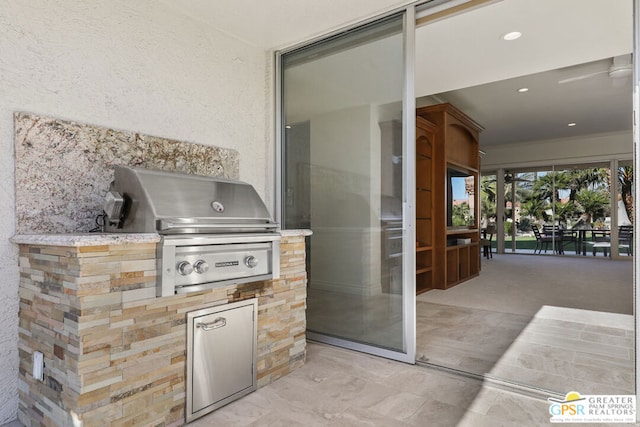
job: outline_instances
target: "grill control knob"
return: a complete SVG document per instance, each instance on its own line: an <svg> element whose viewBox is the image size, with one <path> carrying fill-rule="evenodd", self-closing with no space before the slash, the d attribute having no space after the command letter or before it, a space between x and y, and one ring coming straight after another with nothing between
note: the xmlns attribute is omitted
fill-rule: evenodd
<svg viewBox="0 0 640 427"><path fill-rule="evenodd" d="M254 256L248 255L250 256L245 257L244 262L247 267L252 268L256 267L258 264L258 258L257 260Z"/></svg>
<svg viewBox="0 0 640 427"><path fill-rule="evenodd" d="M193 267L190 263L186 261L183 261L178 264L177 269L178 273L185 276L191 274L193 271Z"/></svg>
<svg viewBox="0 0 640 427"><path fill-rule="evenodd" d="M209 266L207 262L203 260L199 260L195 262L193 267L196 272L197 273L201 274L205 273L209 270Z"/></svg>

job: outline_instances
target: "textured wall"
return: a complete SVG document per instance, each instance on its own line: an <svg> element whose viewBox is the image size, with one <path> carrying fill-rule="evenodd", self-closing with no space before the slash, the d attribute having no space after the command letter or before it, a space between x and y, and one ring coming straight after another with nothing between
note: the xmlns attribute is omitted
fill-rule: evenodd
<svg viewBox="0 0 640 427"><path fill-rule="evenodd" d="M7 240L16 233L14 178L13 115L18 110L116 129L122 129L184 141L238 150L240 159L240 179L253 184L270 206L272 180L270 158L273 148L266 120L267 90L266 53L193 20L181 16L152 0L112 1L39 0L27 1L1 0L0 5L0 153L0 266L0 373L0 424L15 418L17 411L17 338L18 288L17 247Z"/></svg>
<svg viewBox="0 0 640 427"><path fill-rule="evenodd" d="M23 113L15 113L15 124L16 233L20 234L29 233L67 233L88 232L96 226L96 217L101 214L105 195L114 177L114 165L125 165L234 179L238 179L238 152L234 150L169 140L127 131L120 131Z"/></svg>

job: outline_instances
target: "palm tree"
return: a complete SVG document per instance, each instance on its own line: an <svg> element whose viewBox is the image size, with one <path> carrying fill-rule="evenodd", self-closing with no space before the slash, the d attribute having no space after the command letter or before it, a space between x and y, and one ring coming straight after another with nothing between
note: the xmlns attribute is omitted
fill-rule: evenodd
<svg viewBox="0 0 640 427"><path fill-rule="evenodd" d="M618 177L622 199L628 216L630 221L634 224L633 196L633 167L631 166L618 167Z"/></svg>
<svg viewBox="0 0 640 427"><path fill-rule="evenodd" d="M496 215L496 181L495 177L489 176L482 176L480 184L481 191L480 195L481 211L483 221L488 221L489 218L494 218Z"/></svg>
<svg viewBox="0 0 640 427"><path fill-rule="evenodd" d="M580 210L578 206L575 202L571 200L565 203L558 201L554 204L554 208L555 216L561 223L566 224L570 218L577 218L580 214Z"/></svg>
<svg viewBox="0 0 640 427"><path fill-rule="evenodd" d="M575 200L578 192L584 189L588 189L595 190L605 185L607 189L609 186L603 183L607 181L608 169L606 168L590 168L588 169L573 169L568 172L568 188L570 192L569 197L570 200Z"/></svg>
<svg viewBox="0 0 640 427"><path fill-rule="evenodd" d="M539 179L534 183L532 196L538 198L549 201L550 202L560 200L559 190L568 188L569 176L563 172L551 172L537 178Z"/></svg>
<svg viewBox="0 0 640 427"><path fill-rule="evenodd" d="M468 203L462 203L453 206L452 213L452 226L463 226L470 225L472 222L470 207Z"/></svg>
<svg viewBox="0 0 640 427"><path fill-rule="evenodd" d="M550 172L543 175L535 182L531 196L527 201L526 207L529 213L539 219L548 220L545 210L553 204L555 215L562 222L566 222L570 219L577 219L583 212L588 215L590 221L594 216L602 217L608 204L607 187L607 178L608 168L590 168L588 169L574 169ZM569 192L568 199L563 202L560 197L563 190Z"/></svg>
<svg viewBox="0 0 640 427"><path fill-rule="evenodd" d="M538 220L542 219L545 223L550 219L545 211L549 208L549 204L543 199L532 197L525 200L522 204L522 213L535 219Z"/></svg>
<svg viewBox="0 0 640 427"><path fill-rule="evenodd" d="M576 194L576 200L582 208L587 217L585 220L590 223L596 218L602 218L608 216L610 202L610 198L608 192L604 190L595 191L583 189Z"/></svg>

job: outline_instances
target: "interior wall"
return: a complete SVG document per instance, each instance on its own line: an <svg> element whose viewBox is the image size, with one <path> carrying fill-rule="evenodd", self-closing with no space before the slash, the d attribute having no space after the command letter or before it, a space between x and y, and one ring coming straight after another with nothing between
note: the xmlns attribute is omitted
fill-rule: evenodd
<svg viewBox="0 0 640 427"><path fill-rule="evenodd" d="M0 405L0 425L16 417L18 356L17 339L18 286L17 247L8 241L15 233L15 190L13 132L13 113L21 111L167 138L238 150L240 160L240 178L254 185L268 206L272 206L273 158L272 126L268 117L271 112L269 55L262 49L251 46L220 31L175 13L154 0L113 1L34 0L30 1L3 1L0 11L0 153L0 217L0 306Z"/></svg>
<svg viewBox="0 0 640 427"><path fill-rule="evenodd" d="M559 165L603 161L608 162L613 159L628 160L633 157L633 143L631 131L603 134L589 135L570 138L499 145L480 147L486 153L481 160L481 170L486 171L494 171L500 168L529 167Z"/></svg>

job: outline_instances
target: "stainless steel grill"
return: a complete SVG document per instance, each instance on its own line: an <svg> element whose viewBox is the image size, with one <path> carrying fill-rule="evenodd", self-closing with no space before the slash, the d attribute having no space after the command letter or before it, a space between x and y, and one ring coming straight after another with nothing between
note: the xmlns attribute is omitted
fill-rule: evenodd
<svg viewBox="0 0 640 427"><path fill-rule="evenodd" d="M105 230L110 232L143 233L158 233L163 238L158 250L158 280L157 296L164 296L216 287L270 279L279 277L279 244L280 236L278 224L272 221L268 210L253 187L240 181L131 167L116 166L114 180L105 199Z"/></svg>

